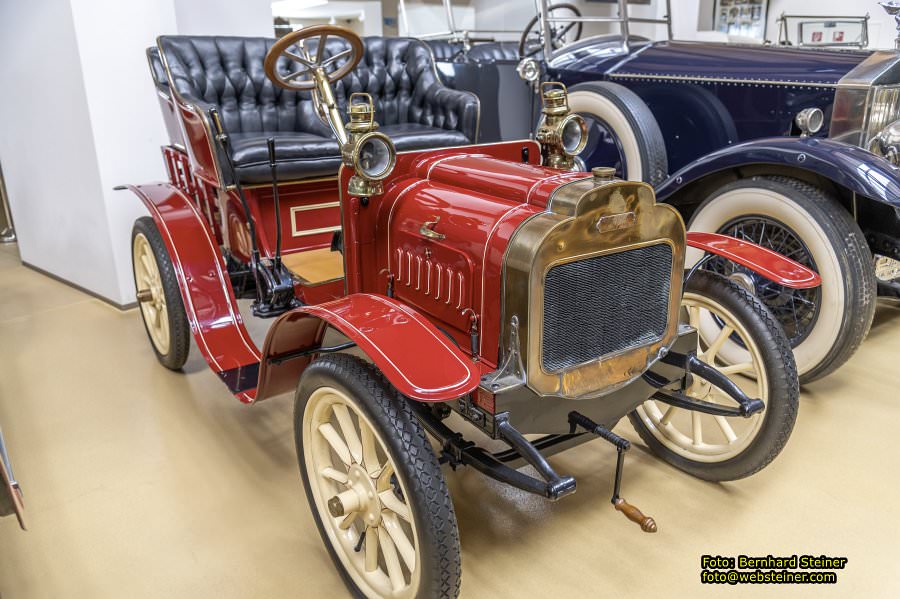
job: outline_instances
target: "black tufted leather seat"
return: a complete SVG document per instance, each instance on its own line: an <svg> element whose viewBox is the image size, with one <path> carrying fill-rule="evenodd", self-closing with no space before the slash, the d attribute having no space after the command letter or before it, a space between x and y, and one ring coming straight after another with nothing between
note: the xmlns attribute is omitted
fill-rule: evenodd
<svg viewBox="0 0 900 599"><path fill-rule="evenodd" d="M477 62L486 62L493 63L499 61L519 61L518 42L491 42L478 44L472 47L469 52L469 57Z"/></svg>
<svg viewBox="0 0 900 599"><path fill-rule="evenodd" d="M212 106L217 108L230 138L232 156L241 181L247 183L270 182L266 139L274 136L279 180L286 180L335 175L340 165L339 147L328 126L316 116L310 93L285 90L275 85L266 77L263 67L264 58L275 39L260 38L195 36L161 36L158 41L176 94L181 101L192 104L205 114ZM391 137L399 151L462 145L476 142L479 113L478 99L472 94L446 88L437 77L429 50L422 42L413 39L372 37L364 39L365 55L355 70L334 85L335 96L343 113L351 92L367 92L373 96L379 129ZM326 48L327 57L347 48L341 41L332 39ZM277 67L287 72L296 69L296 64L281 58Z"/></svg>
<svg viewBox="0 0 900 599"><path fill-rule="evenodd" d="M167 95L169 94L169 86L163 64L157 47L148 47L146 53L154 84L157 89Z"/></svg>
<svg viewBox="0 0 900 599"><path fill-rule="evenodd" d="M463 44L459 42L454 42L447 40L428 40L427 43L431 49L436 62L461 62L494 63L498 61L519 61L518 42L485 42L472 45L468 52L465 52Z"/></svg>

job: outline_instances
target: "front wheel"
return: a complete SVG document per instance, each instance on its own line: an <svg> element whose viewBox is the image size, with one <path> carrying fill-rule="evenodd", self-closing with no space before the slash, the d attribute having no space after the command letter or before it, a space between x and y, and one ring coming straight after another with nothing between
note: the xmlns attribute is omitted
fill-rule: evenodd
<svg viewBox="0 0 900 599"><path fill-rule="evenodd" d="M698 331L697 356L731 378L749 397L763 400L766 408L748 418L715 416L674 407L649 399L628 416L642 440L662 459L699 478L712 481L734 480L749 476L767 466L782 450L794 427L799 401L799 387L793 355L783 331L763 303L736 283L719 275L705 271L696 271L687 283L682 302L682 319ZM691 397L734 407L736 403L717 388L695 376L685 392Z"/></svg>
<svg viewBox="0 0 900 599"><path fill-rule="evenodd" d="M460 580L460 552L456 517L440 466L422 428L408 404L373 366L351 355L335 354L318 358L303 372L295 398L295 436L300 468L308 501L322 539L353 596L366 598L447 599L458 597Z"/></svg>
<svg viewBox="0 0 900 599"><path fill-rule="evenodd" d="M755 294L767 305L785 330L794 352L801 383L808 383L830 374L850 358L866 336L873 320L877 292L872 257L860 228L836 199L809 184L791 178L757 176L728 184L711 194L694 213L690 222L689 230L719 233L753 242L778 252L818 272L822 279L822 286L811 289L791 289L778 285L724 259L715 257L706 268L727 276L733 275L754 289Z"/></svg>

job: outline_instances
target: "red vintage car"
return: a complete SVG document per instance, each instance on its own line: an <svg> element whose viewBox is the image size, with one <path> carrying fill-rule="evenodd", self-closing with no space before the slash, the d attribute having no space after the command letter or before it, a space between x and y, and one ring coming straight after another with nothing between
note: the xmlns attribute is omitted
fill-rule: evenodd
<svg viewBox="0 0 900 599"><path fill-rule="evenodd" d="M303 487L323 540L352 593L367 597L456 597L460 582L460 553L455 514L440 465L467 466L517 488L555 501L576 491L575 478L555 471L547 457L598 437L612 444L618 457L612 504L647 532L656 531L656 522L619 496L623 457L630 444L611 430L626 415L651 450L670 463L705 480L744 478L767 465L781 451L795 423L799 385L789 344L764 305L737 282L702 270L683 271L686 246L727 258L789 287L817 286L817 274L768 250L718 234L688 235L676 210L656 202L650 185L616 180L603 168L590 173L570 171L585 134L584 121L568 112L566 90L553 84L544 90L544 119L534 140L477 145L478 99L440 85L429 49L417 39L359 38L347 29L317 25L279 39L163 36L148 54L172 141L163 151L170 181L130 187L151 213L135 223L133 237L135 290L154 353L164 366L177 371L187 359L191 336L212 369L240 401L251 404L288 392L295 393L295 436ZM253 315L274 318L261 349L250 339L236 299L253 298ZM457 430L461 419L479 430L468 440ZM507 451L489 452L486 439L505 441Z"/></svg>

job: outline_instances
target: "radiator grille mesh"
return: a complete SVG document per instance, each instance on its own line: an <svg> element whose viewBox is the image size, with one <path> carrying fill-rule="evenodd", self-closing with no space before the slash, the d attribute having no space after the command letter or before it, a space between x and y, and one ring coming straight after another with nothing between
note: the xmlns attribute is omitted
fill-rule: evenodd
<svg viewBox="0 0 900 599"><path fill-rule="evenodd" d="M558 372L615 353L656 342L664 335L667 326L673 255L669 244L657 244L554 266L547 274L544 292L544 318L542 334L542 365L546 372Z"/></svg>

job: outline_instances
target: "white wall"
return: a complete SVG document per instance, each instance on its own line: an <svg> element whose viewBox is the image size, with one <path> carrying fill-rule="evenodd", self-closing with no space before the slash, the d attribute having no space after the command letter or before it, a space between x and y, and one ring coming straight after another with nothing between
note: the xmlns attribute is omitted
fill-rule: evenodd
<svg viewBox="0 0 900 599"><path fill-rule="evenodd" d="M518 39L527 24L537 13L535 0L473 0L476 12L476 30L499 30L515 32L508 37ZM583 0L566 0L567 3L575 5L584 16L613 16L618 14L618 4L591 2ZM628 10L631 17L658 18L665 14L665 2L658 0L649 5L629 4ZM646 24L631 24L631 33L656 38L665 36L665 26ZM615 24L585 23L582 37L620 31L619 26ZM682 10L680 6L683 2L692 3L698 0L673 0L673 5L679 5L672 10L678 13ZM551 0L550 5L556 1Z"/></svg>
<svg viewBox="0 0 900 599"><path fill-rule="evenodd" d="M330 0L327 4L280 15L289 19L294 28L329 22L332 17L340 24L344 20L352 20L351 28L363 36L379 36L383 34L382 4L381 0L362 0L358 1L342 0Z"/></svg>
<svg viewBox="0 0 900 599"><path fill-rule="evenodd" d="M96 158L96 144L93 135L73 17L68 0L40 0L31 2L0 2L0 57L0 78L3 88L0 98L0 153L11 209L16 226L21 256L24 261L116 301L122 300L114 261L103 186Z"/></svg>
<svg viewBox="0 0 900 599"><path fill-rule="evenodd" d="M168 142L143 51L161 34L177 33L273 36L271 8L268 0L0 0L0 55L9 58L0 62L0 154L22 260L119 304L134 302L130 252L130 232L134 219L146 211L132 193L111 191L114 185L164 180L165 172L159 148Z"/></svg>
<svg viewBox="0 0 900 599"><path fill-rule="evenodd" d="M273 37L273 23L270 0L169 0L174 2L178 33L188 35L228 35Z"/></svg>
<svg viewBox="0 0 900 599"><path fill-rule="evenodd" d="M154 43L158 34L175 30L175 14L171 5L157 0L71 0L72 9L93 136L95 156L101 183L100 197L104 203L117 283L113 296L104 295L119 303L133 302L130 237L132 222L147 210L131 193L112 191L115 185L164 180L165 172L159 149L162 144L168 143L143 50Z"/></svg>

